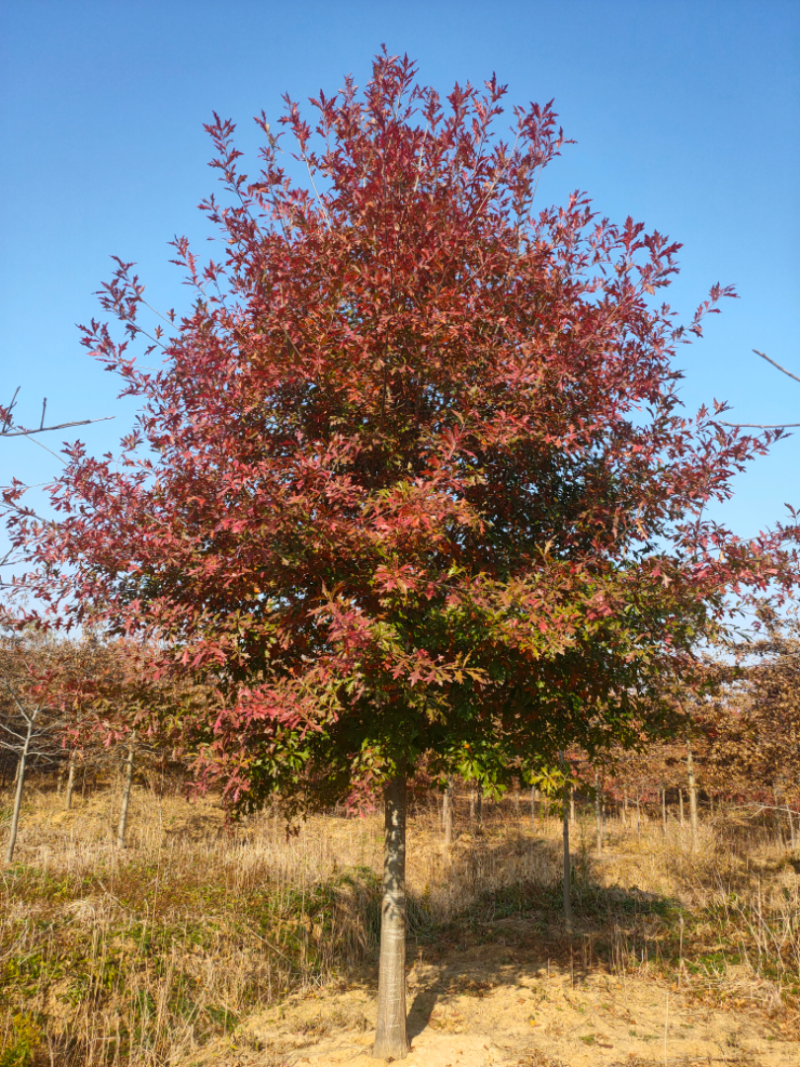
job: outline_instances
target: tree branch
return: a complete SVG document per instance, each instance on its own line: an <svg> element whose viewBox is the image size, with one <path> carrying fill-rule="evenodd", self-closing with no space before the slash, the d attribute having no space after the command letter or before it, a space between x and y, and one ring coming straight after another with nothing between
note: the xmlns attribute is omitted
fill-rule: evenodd
<svg viewBox="0 0 800 1067"><path fill-rule="evenodd" d="M753 349L753 352L771 364L783 373L794 380L800 382L800 377L787 370L766 354L758 350Z"/></svg>
<svg viewBox="0 0 800 1067"><path fill-rule="evenodd" d="M12 431L5 430L0 430L0 436L10 437L21 436L29 436L34 434L96 423L103 421L108 421L115 418L114 416L101 417L103 418L81 420L64 423L51 426L41 426L36 429L25 429L21 427L16 428Z"/></svg>
<svg viewBox="0 0 800 1067"><path fill-rule="evenodd" d="M720 425L737 428L778 429L800 426L800 423L762 424L750 424L742 423L720 422ZM754 353L772 365L777 369L795 381L800 382L800 376L796 375L789 371L763 352L753 349Z"/></svg>

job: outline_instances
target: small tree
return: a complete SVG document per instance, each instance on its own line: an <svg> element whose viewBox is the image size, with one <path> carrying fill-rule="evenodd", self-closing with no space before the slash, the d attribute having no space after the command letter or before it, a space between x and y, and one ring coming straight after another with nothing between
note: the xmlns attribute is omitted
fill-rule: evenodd
<svg viewBox="0 0 800 1067"><path fill-rule="evenodd" d="M5 859L8 864L12 862L16 846L24 787L29 766L35 762L39 767L56 763L62 755L64 717L49 698L47 680L57 664L60 650L55 642L31 633L18 634L3 632L0 636L0 748L17 756L13 801Z"/></svg>
<svg viewBox="0 0 800 1067"><path fill-rule="evenodd" d="M233 803L256 806L278 790L299 806L382 790L387 822L376 1055L405 1055L404 882L406 784L423 758L434 775L464 774L492 786L575 745L591 753L661 725L669 709L654 696L664 675L680 668L711 624L732 582L763 582L766 541L744 546L700 515L708 500L728 497L731 476L770 442L725 431L706 410L688 419L680 408L675 352L729 290L716 286L686 330L654 296L674 275L677 246L629 219L621 227L599 218L579 192L562 208L532 209L539 175L564 144L552 106L515 108L510 143L494 133L505 90L493 77L483 92L457 85L444 106L435 90L417 85L412 63L382 54L362 95L348 78L340 95L311 101L319 119L314 134L290 100L282 120L312 178L307 189L294 184L282 167L280 141L261 114L263 167L255 180L239 172L232 123L215 118L210 131L227 200L202 205L223 236L224 257L202 266L181 237L173 243L196 297L189 314L146 327L143 285L122 261L100 302L125 325L124 341L97 321L84 330L85 344L144 406L118 460L93 458L77 443L51 493L60 521L48 525L25 513L21 485L7 491L12 539L37 565L21 584L46 597L63 619L101 621L121 632L145 631L159 641L165 669L200 673L216 699L171 721L196 753L197 773L221 777ZM161 372L140 371L127 345L146 333L165 359Z"/></svg>

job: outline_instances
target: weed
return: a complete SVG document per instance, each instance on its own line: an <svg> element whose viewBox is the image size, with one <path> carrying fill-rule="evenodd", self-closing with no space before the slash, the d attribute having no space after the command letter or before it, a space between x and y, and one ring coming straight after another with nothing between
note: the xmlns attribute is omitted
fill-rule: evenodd
<svg viewBox="0 0 800 1067"><path fill-rule="evenodd" d="M38 1023L33 1014L29 1012L21 1012L14 1015L11 1021L12 1025L11 1043L6 1045L0 1055L0 1067L31 1067L36 1050L42 1042L42 1034Z"/></svg>

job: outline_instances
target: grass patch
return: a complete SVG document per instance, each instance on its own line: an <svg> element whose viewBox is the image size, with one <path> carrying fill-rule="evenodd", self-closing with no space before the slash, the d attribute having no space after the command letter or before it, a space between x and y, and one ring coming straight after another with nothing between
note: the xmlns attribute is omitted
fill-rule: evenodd
<svg viewBox="0 0 800 1067"><path fill-rule="evenodd" d="M226 831L211 800L196 805L139 791L134 794L129 849L116 850L108 807L113 795L89 796L65 816L54 793L34 793L20 834L18 863L4 872L0 894L0 1067L35 1067L55 1061L64 1067L151 1067L190 1057L215 1037L235 1040L248 1017L296 992L374 974L380 931L381 820L319 816L288 837L279 816L264 814ZM590 852L579 824L573 870L573 935L563 932L560 827L555 819L539 825L535 836L507 802L485 806L483 834L464 834L446 851L434 814L420 805L409 825L407 919L412 953L499 941L509 956L521 949L560 961L577 980L594 970L630 975L658 974L703 997L735 997L773 1013L800 1002L800 907L796 869L766 836L707 826L695 854L685 836L645 824L641 837L615 824L602 858ZM470 980L469 995L481 996L492 984Z"/></svg>

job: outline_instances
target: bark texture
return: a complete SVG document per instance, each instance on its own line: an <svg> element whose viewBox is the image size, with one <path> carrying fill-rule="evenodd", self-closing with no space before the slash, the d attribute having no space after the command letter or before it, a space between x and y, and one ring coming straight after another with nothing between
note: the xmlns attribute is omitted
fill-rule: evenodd
<svg viewBox="0 0 800 1067"><path fill-rule="evenodd" d="M404 1058L409 1049L406 1020L405 945L405 860L406 838L406 778L397 777L388 782L384 790L385 818L385 849L376 1037L372 1052L376 1058Z"/></svg>

